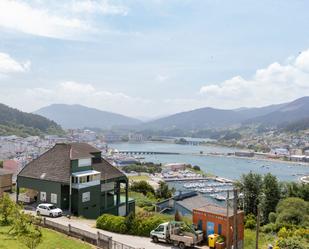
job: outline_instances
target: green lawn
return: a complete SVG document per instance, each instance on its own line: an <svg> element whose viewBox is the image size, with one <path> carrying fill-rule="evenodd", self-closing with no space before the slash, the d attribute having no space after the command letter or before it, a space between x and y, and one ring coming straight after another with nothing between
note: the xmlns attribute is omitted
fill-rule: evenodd
<svg viewBox="0 0 309 249"><path fill-rule="evenodd" d="M43 235L41 244L36 248L39 249L77 249L75 248L82 249L89 249L94 248L90 245L69 237L60 233L47 229L42 229L42 231ZM21 243L13 236L7 234L8 230L9 232L10 227L6 226L0 226L0 248L3 249L26 249L28 248Z"/></svg>
<svg viewBox="0 0 309 249"><path fill-rule="evenodd" d="M245 231L245 243L244 248L247 249L255 249L255 244L256 242L255 237L256 239L256 234L255 230L251 230L247 229ZM274 236L270 234L260 233L259 238L259 248L262 249L266 249L268 248L268 244L270 244L274 245L275 236L274 238Z"/></svg>

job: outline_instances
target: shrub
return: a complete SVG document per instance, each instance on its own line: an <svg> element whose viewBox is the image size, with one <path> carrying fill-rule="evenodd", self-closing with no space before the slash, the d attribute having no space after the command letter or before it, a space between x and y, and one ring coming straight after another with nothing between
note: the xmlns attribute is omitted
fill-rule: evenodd
<svg viewBox="0 0 309 249"><path fill-rule="evenodd" d="M289 237L285 238L280 238L277 243L280 249L308 249L308 243L301 238L297 237Z"/></svg>
<svg viewBox="0 0 309 249"><path fill-rule="evenodd" d="M101 229L113 232L120 233L126 233L127 229L125 222L125 218L120 216L116 216L108 214L104 214L97 219L96 223L96 227Z"/></svg>
<svg viewBox="0 0 309 249"><path fill-rule="evenodd" d="M255 229L256 227L256 217L252 214L248 214L245 218L245 228L251 229Z"/></svg>
<svg viewBox="0 0 309 249"><path fill-rule="evenodd" d="M269 221L269 222L273 223L277 222L276 221L277 216L276 213L272 212L270 212L268 217Z"/></svg>
<svg viewBox="0 0 309 249"><path fill-rule="evenodd" d="M115 216L109 214L105 214L101 216L97 219L96 226L97 228L113 232L124 233L141 236L149 236L151 230L155 229L158 225L167 221L172 220L172 217L167 216L143 211L134 215L132 212L127 218Z"/></svg>
<svg viewBox="0 0 309 249"><path fill-rule="evenodd" d="M140 181L136 182L133 182L130 187L130 190L136 192L144 194L145 196L149 193L150 193L154 194L155 192L154 188L147 182L145 181Z"/></svg>
<svg viewBox="0 0 309 249"><path fill-rule="evenodd" d="M272 223L268 223L270 224L264 225L261 229L261 231L265 233L272 233L277 231L277 227L276 224Z"/></svg>

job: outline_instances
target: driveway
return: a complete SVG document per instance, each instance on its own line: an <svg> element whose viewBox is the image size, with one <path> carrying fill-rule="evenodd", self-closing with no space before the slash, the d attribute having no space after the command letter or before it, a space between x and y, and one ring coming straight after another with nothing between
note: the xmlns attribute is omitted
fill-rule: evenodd
<svg viewBox="0 0 309 249"><path fill-rule="evenodd" d="M91 232L96 233L99 231L100 233L113 238L113 240L130 246L138 248L151 249L176 249L179 248L165 243L154 244L150 238L136 236L120 234L114 233L107 231L95 228L96 221L88 219L76 217L71 217L70 219L64 216L55 218L46 217L46 219L67 226L69 224L74 227ZM205 249L209 247L204 246L200 246L194 248L199 249ZM36 215L34 211L27 210L26 212Z"/></svg>

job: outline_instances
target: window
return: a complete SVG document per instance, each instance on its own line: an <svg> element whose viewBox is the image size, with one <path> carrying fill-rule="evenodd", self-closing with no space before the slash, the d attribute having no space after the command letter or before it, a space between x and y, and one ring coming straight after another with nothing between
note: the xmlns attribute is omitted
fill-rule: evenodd
<svg viewBox="0 0 309 249"><path fill-rule="evenodd" d="M85 202L90 201L90 192L86 192L82 194L82 202Z"/></svg>
<svg viewBox="0 0 309 249"><path fill-rule="evenodd" d="M51 203L52 203L56 204L57 202L57 194L51 193Z"/></svg>
<svg viewBox="0 0 309 249"><path fill-rule="evenodd" d="M46 199L46 192L40 192L40 201L44 201L45 203Z"/></svg>
<svg viewBox="0 0 309 249"><path fill-rule="evenodd" d="M154 231L159 232L164 232L164 227L165 226L161 225Z"/></svg>
<svg viewBox="0 0 309 249"><path fill-rule="evenodd" d="M72 181L73 185L74 183L78 183L78 178L76 177L72 177Z"/></svg>
<svg viewBox="0 0 309 249"><path fill-rule="evenodd" d="M78 167L91 166L91 158L86 158L88 159L79 159L78 162Z"/></svg>

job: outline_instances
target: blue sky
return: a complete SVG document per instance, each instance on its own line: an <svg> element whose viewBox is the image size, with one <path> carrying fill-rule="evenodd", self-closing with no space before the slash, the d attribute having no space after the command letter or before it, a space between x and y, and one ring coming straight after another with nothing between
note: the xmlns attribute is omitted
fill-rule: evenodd
<svg viewBox="0 0 309 249"><path fill-rule="evenodd" d="M40 0L18 1L0 0L0 102L27 111L33 111L41 107L54 103L80 104L137 117L153 117L207 106L230 109L245 106L260 106L288 101L309 94L309 1L287 1L195 0L86 0L48 1Z"/></svg>

